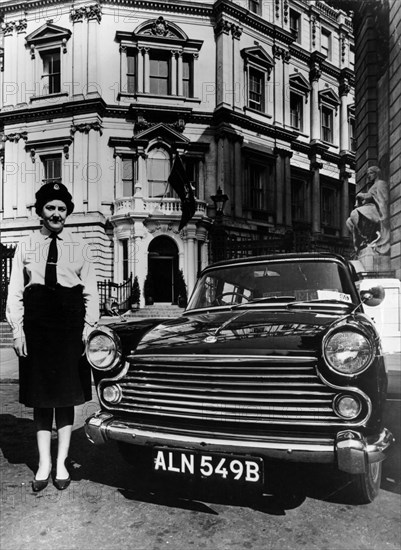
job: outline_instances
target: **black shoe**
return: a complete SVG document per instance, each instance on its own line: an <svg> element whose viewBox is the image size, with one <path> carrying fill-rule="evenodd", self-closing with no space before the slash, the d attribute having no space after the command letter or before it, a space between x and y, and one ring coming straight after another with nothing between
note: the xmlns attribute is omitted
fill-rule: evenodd
<svg viewBox="0 0 401 550"><path fill-rule="evenodd" d="M70 485L71 481L70 475L69 477L65 479L61 479L55 478L53 483L56 488L61 491L61 490L65 490Z"/></svg>
<svg viewBox="0 0 401 550"><path fill-rule="evenodd" d="M39 492L45 489L47 486L50 479L50 473L48 477L46 480L38 480L34 479L31 484L33 492Z"/></svg>

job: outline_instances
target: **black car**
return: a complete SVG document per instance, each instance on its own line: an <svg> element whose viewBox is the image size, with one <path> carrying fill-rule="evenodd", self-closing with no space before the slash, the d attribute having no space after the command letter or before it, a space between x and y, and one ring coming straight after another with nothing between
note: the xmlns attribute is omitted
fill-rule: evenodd
<svg viewBox="0 0 401 550"><path fill-rule="evenodd" d="M87 358L93 367L101 410L86 420L86 434L96 446L115 439L123 455L133 461L140 457L155 473L187 478L213 479L229 484L261 488L268 477L269 463L273 461L332 464L345 476L355 502L370 503L379 492L383 460L393 438L382 422L387 383L379 336L371 320L363 311L363 304L376 305L384 298L380 287L358 293L355 283L358 278L351 264L338 255L305 253L245 258L216 263L202 271L183 316L175 319L116 322L93 332L87 344Z"/></svg>

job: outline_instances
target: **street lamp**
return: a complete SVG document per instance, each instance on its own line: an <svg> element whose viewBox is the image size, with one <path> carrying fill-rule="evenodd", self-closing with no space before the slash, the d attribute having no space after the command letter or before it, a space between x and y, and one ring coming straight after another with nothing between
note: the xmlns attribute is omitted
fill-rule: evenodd
<svg viewBox="0 0 401 550"><path fill-rule="evenodd" d="M216 195L212 195L211 198L212 199L216 209L216 216L222 216L225 204L226 203L228 199L227 195L223 193L223 192L220 186L217 190Z"/></svg>
<svg viewBox="0 0 401 550"><path fill-rule="evenodd" d="M224 194L220 186L217 190L216 194L211 196L214 204L216 213L214 222L211 228L211 256L213 261L225 260L227 256L227 237L223 223L223 213L225 204L228 199L228 195Z"/></svg>

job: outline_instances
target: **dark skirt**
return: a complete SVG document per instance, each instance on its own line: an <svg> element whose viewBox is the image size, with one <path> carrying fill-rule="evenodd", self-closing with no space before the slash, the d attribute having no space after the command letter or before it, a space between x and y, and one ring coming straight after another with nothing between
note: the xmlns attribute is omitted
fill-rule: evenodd
<svg viewBox="0 0 401 550"><path fill-rule="evenodd" d="M19 365L20 402L28 407L47 408L68 407L81 404L91 399L91 374L90 367L83 355L84 348L82 336L84 326L85 308L81 285L68 289L59 285L53 290L41 285L34 285L27 288L24 293L24 329L27 346L27 358L20 358Z"/></svg>

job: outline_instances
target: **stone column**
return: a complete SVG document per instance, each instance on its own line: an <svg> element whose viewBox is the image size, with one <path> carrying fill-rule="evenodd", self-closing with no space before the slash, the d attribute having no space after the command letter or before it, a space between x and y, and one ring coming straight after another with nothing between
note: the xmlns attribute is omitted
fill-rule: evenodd
<svg viewBox="0 0 401 550"><path fill-rule="evenodd" d="M285 88L283 79L284 77L282 49L277 46L273 48L274 63L273 91L273 116L274 124L278 126L283 126L284 122L284 102L283 100L285 92Z"/></svg>
<svg viewBox="0 0 401 550"><path fill-rule="evenodd" d="M194 286L196 279L197 253L196 228L186 228L187 256L187 292L189 296Z"/></svg>
<svg viewBox="0 0 401 550"><path fill-rule="evenodd" d="M285 127L291 127L290 104L290 98L289 87L290 83L289 78L289 65L291 57L290 53L287 51L283 51L283 89L282 87L283 94L284 116L284 123Z"/></svg>
<svg viewBox="0 0 401 550"><path fill-rule="evenodd" d="M138 74L137 83L137 92L142 93L144 89L144 59L143 50L141 47L139 50L138 48L137 61L137 70Z"/></svg>
<svg viewBox="0 0 401 550"><path fill-rule="evenodd" d="M239 140L234 141L234 195L233 199L234 207L234 215L240 217L242 214L242 173L241 150L241 144Z"/></svg>
<svg viewBox="0 0 401 550"><path fill-rule="evenodd" d="M347 96L350 90L350 86L347 78L342 76L341 82L339 87L340 101L340 153L345 152L349 150L349 136L348 117L348 113Z"/></svg>
<svg viewBox="0 0 401 550"><path fill-rule="evenodd" d="M283 149L275 148L274 152L276 156L276 192L275 217L277 225L282 225L283 221L283 191L285 183L284 174Z"/></svg>
<svg viewBox="0 0 401 550"><path fill-rule="evenodd" d="M99 138L102 134L102 131L98 123L92 123L88 135L88 168L87 172L88 184L88 212L95 212L100 210L101 182L101 176L102 172L98 157L99 143L98 144Z"/></svg>
<svg viewBox="0 0 401 550"><path fill-rule="evenodd" d="M27 77L26 72L27 58L26 60L27 53L25 46L25 41L22 35L26 34L27 20L25 19L21 19L15 23L16 36L17 44L16 43L17 51L17 56L14 58L10 58L11 63L16 65L16 82L18 86L17 95L17 103L27 103L28 101L25 88L26 88ZM7 51L5 55L9 55Z"/></svg>
<svg viewBox="0 0 401 550"><path fill-rule="evenodd" d="M85 13L83 8L80 8L71 10L71 17L73 24L73 34L72 53L73 63L72 86L72 92L73 96L83 97L84 91L87 91L87 84L85 66L85 61L87 58L87 42L84 31L86 28L86 23L84 24L84 17Z"/></svg>
<svg viewBox="0 0 401 550"><path fill-rule="evenodd" d="M178 52L177 55L177 95L179 96L183 96L183 63L182 52Z"/></svg>
<svg viewBox="0 0 401 550"><path fill-rule="evenodd" d="M171 66L171 95L177 95L177 60L176 56L177 52L176 50L172 50L171 53L171 62L170 60Z"/></svg>
<svg viewBox="0 0 401 550"><path fill-rule="evenodd" d="M145 93L149 93L150 89L150 65L149 48L143 48L144 62L144 91Z"/></svg>
<svg viewBox="0 0 401 550"><path fill-rule="evenodd" d="M311 141L321 141L321 126L319 104L319 99L318 95L319 89L319 81L321 74L320 64L315 63L311 69L309 74L311 86Z"/></svg>
<svg viewBox="0 0 401 550"><path fill-rule="evenodd" d="M194 52L193 57L193 96L197 98L200 98L202 94L201 87L200 77L198 68L198 64L199 54Z"/></svg>
<svg viewBox="0 0 401 550"><path fill-rule="evenodd" d="M349 197L349 178L351 177L351 173L345 170L340 172L340 178L342 183L341 190L341 212L340 216L341 237L349 237L349 231L346 225L346 221L349 216L350 212Z"/></svg>
<svg viewBox="0 0 401 550"><path fill-rule="evenodd" d="M230 91L232 83L232 41L229 35L231 27L231 23L221 18L217 23L214 29L216 37L217 66L216 77L216 106L217 108L221 106L231 107Z"/></svg>
<svg viewBox="0 0 401 550"><path fill-rule="evenodd" d="M312 233L321 233L321 214L320 216L321 208L320 179L320 170L323 166L321 162L315 161L311 162L312 178Z"/></svg>
<svg viewBox="0 0 401 550"><path fill-rule="evenodd" d="M72 179L73 183L72 188L72 193L74 201L76 213L81 213L85 211L84 204L84 200L86 199L86 195L84 188L86 184L85 179L85 167L87 162L86 157L86 135L79 131L77 126L73 126L71 130L74 137L73 148L73 175Z"/></svg>
<svg viewBox="0 0 401 550"><path fill-rule="evenodd" d="M120 55L120 84L119 88L120 92L124 93L128 93L128 83L127 74L128 70L127 63L127 50L126 46L123 46L121 44L119 49Z"/></svg>
<svg viewBox="0 0 401 550"><path fill-rule="evenodd" d="M15 106L18 101L17 63L15 61L17 58L17 37L14 31L14 22L4 23L3 31L4 41L3 39L4 50L6 53L7 57L4 64L4 74L3 107L10 106Z"/></svg>
<svg viewBox="0 0 401 550"><path fill-rule="evenodd" d="M291 192L291 162L292 152L286 151L284 159L285 167L284 165L285 183L285 223L288 227L292 226L292 215Z"/></svg>
<svg viewBox="0 0 401 550"><path fill-rule="evenodd" d="M16 193L18 178L17 147L17 143L14 143L14 140L8 138L4 143L4 157L5 161L4 168L4 218L14 218L14 208L17 209L17 195ZM11 159L15 159L12 162Z"/></svg>
<svg viewBox="0 0 401 550"><path fill-rule="evenodd" d="M87 65L88 78L87 91L87 96L96 95L100 95L100 91L98 87L98 38L99 26L102 16L101 11L101 7L98 3L88 7L87 19L88 17L88 42Z"/></svg>
<svg viewBox="0 0 401 550"><path fill-rule="evenodd" d="M243 96L242 89L244 85L243 78L242 59L240 53L240 38L242 34L242 28L238 25L231 25L233 56L232 86L233 96L232 104L234 109L242 111L243 107Z"/></svg>

